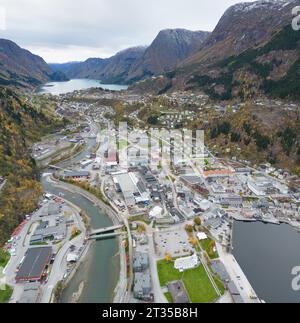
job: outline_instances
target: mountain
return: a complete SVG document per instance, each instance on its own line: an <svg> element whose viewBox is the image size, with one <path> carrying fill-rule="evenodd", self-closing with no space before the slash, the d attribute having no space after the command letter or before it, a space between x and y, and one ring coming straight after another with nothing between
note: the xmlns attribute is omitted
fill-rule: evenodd
<svg viewBox="0 0 300 323"><path fill-rule="evenodd" d="M207 38L210 34L209 32L197 31L195 32L183 29L168 29L160 32L150 46L146 50L142 58L132 65L128 76L128 80L136 80L141 79L148 75L159 75L172 70L182 61L199 50L201 45Z"/></svg>
<svg viewBox="0 0 300 323"><path fill-rule="evenodd" d="M20 47L12 41L4 39L0 39L0 85L11 85L17 87L30 87L39 85L44 82L48 81L50 78L52 73L50 68L44 60L40 57Z"/></svg>
<svg viewBox="0 0 300 323"><path fill-rule="evenodd" d="M203 45L201 50L184 62L183 66L187 65L198 64L204 62L213 62L230 56L239 54L247 49L258 46L269 40L276 30L280 29L287 24L292 22L292 9L299 0L260 0L260 1L240 3L232 6L224 13L211 35Z"/></svg>
<svg viewBox="0 0 300 323"><path fill-rule="evenodd" d="M181 63L176 70L171 73L166 74L163 78L145 81L135 85L133 89L138 90L149 90L156 93L178 89L185 89L202 90L215 99L228 100L234 97L248 98L261 94L268 94L282 97L297 96L295 90L295 84L284 93L275 93L276 82L284 83L285 78L292 79L297 79L299 51L299 32L295 32L291 27L292 15L292 8L299 2L295 0L263 0L254 2L237 4L229 8L224 14L208 39L204 42L199 51Z"/></svg>
<svg viewBox="0 0 300 323"><path fill-rule="evenodd" d="M162 30L149 47L138 47L126 49L107 59L95 58L91 58L84 62L79 63L55 64L50 65L53 71L61 71L71 78L88 78L99 79L106 83L124 83L129 84L151 75L158 75L174 69L178 63L197 51L203 42L209 36L209 32L194 32L182 29Z"/></svg>
<svg viewBox="0 0 300 323"><path fill-rule="evenodd" d="M99 79L106 83L125 83L127 78L128 73L133 63L140 59L144 53L145 49L144 47L134 47L122 51L111 57L106 59L96 58L90 58L84 62L79 62L60 64L49 64L53 71L61 71L65 73L69 78L80 78Z"/></svg>

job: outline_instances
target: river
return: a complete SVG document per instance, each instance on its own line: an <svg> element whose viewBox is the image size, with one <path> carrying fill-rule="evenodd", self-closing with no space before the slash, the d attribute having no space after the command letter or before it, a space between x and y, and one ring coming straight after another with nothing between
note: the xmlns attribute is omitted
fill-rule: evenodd
<svg viewBox="0 0 300 323"><path fill-rule="evenodd" d="M112 302L114 289L118 281L120 268L119 268L118 243L118 239L110 239L93 243L84 262L76 273L63 293L61 302L66 303L72 302L73 294L77 292L83 286L82 292L78 300L81 303L107 303ZM41 182L45 191L57 195L63 193L65 199L76 205L89 215L91 221L91 225L93 229L111 226L112 222L110 218L104 214L90 201L84 197L78 194L74 194L53 186L42 177ZM83 159L88 155L96 144L96 139L89 139L83 152L68 161L61 163L57 166L66 167Z"/></svg>
<svg viewBox="0 0 300 323"><path fill-rule="evenodd" d="M247 277L253 288L259 297L268 303L300 303L300 292L293 291L292 286L293 277L291 274L293 267L300 266L300 234L293 228L287 224L279 225L266 224L259 222L250 223L240 222L235 222L233 235L234 255Z"/></svg>
<svg viewBox="0 0 300 323"><path fill-rule="evenodd" d="M91 88L100 87L106 90L111 90L116 91L125 90L129 87L124 85L108 84L102 84L101 81L97 80L85 79L72 79L72 80L64 82L50 82L41 87L38 91L40 94L49 93L55 95L65 94L68 93L72 92L76 90L82 90Z"/></svg>

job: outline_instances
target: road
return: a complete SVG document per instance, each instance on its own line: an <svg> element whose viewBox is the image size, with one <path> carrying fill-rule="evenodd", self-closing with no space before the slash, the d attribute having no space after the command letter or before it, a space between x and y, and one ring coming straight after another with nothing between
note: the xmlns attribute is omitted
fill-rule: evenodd
<svg viewBox="0 0 300 323"><path fill-rule="evenodd" d="M258 303L259 301L258 299L254 299L252 298L257 296L256 295L252 287L244 273L233 255L224 252L222 246L217 243L217 247L220 258L226 267L227 270L230 277L235 284L240 293L240 294L242 298L245 303Z"/></svg>

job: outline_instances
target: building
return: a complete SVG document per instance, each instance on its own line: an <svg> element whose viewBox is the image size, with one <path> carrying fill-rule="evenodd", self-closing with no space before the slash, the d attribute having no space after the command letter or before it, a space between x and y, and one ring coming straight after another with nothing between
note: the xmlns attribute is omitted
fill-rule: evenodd
<svg viewBox="0 0 300 323"><path fill-rule="evenodd" d="M133 257L133 270L135 273L138 272L142 272L149 268L149 259L148 254L140 252L136 252Z"/></svg>
<svg viewBox="0 0 300 323"><path fill-rule="evenodd" d="M152 220L156 220L162 218L163 214L163 210L162 207L158 206L155 206L149 213L149 219Z"/></svg>
<svg viewBox="0 0 300 323"><path fill-rule="evenodd" d="M167 286L170 294L174 303L179 304L186 304L190 303L188 295L182 282L183 281L176 281L169 283Z"/></svg>
<svg viewBox="0 0 300 323"><path fill-rule="evenodd" d="M181 272L191 269L193 269L199 266L199 260L197 255L195 253L193 256L181 258L175 260L174 268L180 271Z"/></svg>
<svg viewBox="0 0 300 323"><path fill-rule="evenodd" d="M116 151L114 150L112 150L108 152L107 157L105 160L106 165L109 167L113 167L118 165L118 155Z"/></svg>
<svg viewBox="0 0 300 323"><path fill-rule="evenodd" d="M146 191L144 190L142 185L139 185L139 181L135 174L132 172L128 172L130 173L124 173L118 174L114 176L114 180L115 186L118 184L122 193L127 206L132 207L136 205L137 204L143 204L147 205L151 202L150 201L149 197Z"/></svg>
<svg viewBox="0 0 300 323"><path fill-rule="evenodd" d="M63 174L63 178L66 179L80 180L84 179L86 180L90 178L90 172L82 170L80 171L65 171Z"/></svg>
<svg viewBox="0 0 300 323"><path fill-rule="evenodd" d="M42 221L38 228L35 231L33 235L30 240L30 245L43 242L47 240L51 240L58 241L65 239L65 238L67 234L67 227L65 222L60 223L59 222L57 226L54 226L48 227L48 222L46 221Z"/></svg>
<svg viewBox="0 0 300 323"><path fill-rule="evenodd" d="M210 208L212 204L211 202L205 199L204 199L200 201L200 200L196 198L197 199L194 199L195 204L198 205L200 209L204 212L208 211Z"/></svg>
<svg viewBox="0 0 300 323"><path fill-rule="evenodd" d="M151 289L151 279L149 274L145 273L135 273L134 278L134 286L133 293L135 298L138 299L143 300L149 297L150 297Z"/></svg>
<svg viewBox="0 0 300 323"><path fill-rule="evenodd" d="M207 237L206 233L202 232L198 232L200 233L197 233L197 237L199 241L206 240L208 239L208 235Z"/></svg>
<svg viewBox="0 0 300 323"><path fill-rule="evenodd" d="M219 203L224 206L233 207L238 208L242 206L243 202L243 200L241 196L232 194L233 195L222 195L218 197Z"/></svg>
<svg viewBox="0 0 300 323"><path fill-rule="evenodd" d="M233 174L234 174L234 171L227 169L223 169L225 170L218 170L204 171L203 174L204 178L207 179L211 179L224 178L228 177Z"/></svg>
<svg viewBox="0 0 300 323"><path fill-rule="evenodd" d="M234 303L244 303L244 302L234 282L232 281L230 281L227 286L228 289L232 298Z"/></svg>
<svg viewBox="0 0 300 323"><path fill-rule="evenodd" d="M52 247L39 247L35 248L29 248L26 254L25 258L16 276L16 282L28 281L30 282L39 281L42 279L44 272L46 268L50 262L52 255Z"/></svg>

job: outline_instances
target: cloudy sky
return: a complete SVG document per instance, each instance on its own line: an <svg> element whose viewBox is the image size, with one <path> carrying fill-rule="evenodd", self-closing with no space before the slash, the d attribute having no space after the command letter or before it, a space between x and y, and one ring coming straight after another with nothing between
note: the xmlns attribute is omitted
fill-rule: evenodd
<svg viewBox="0 0 300 323"><path fill-rule="evenodd" d="M0 30L0 38L10 39L22 46L41 56L48 62L62 62L84 60L90 57L108 57L125 48L133 46L150 44L160 30L168 28L184 28L192 30L213 30L218 21L226 9L231 5L242 1L234 0L94 0L77 1L72 0L0 0L0 21L4 9L6 13L6 30Z"/></svg>

